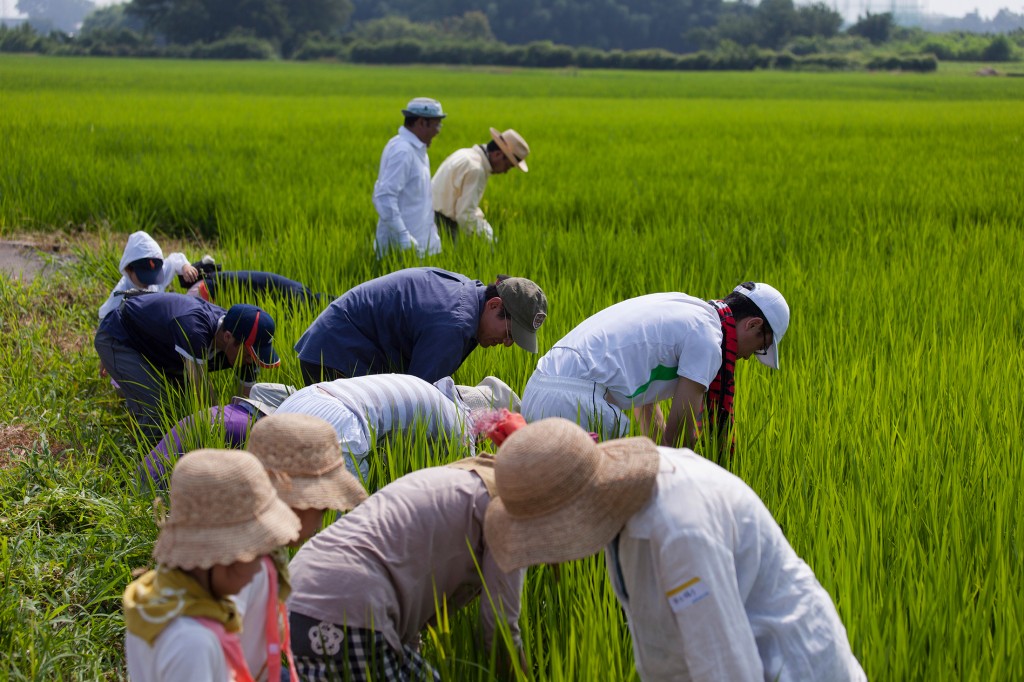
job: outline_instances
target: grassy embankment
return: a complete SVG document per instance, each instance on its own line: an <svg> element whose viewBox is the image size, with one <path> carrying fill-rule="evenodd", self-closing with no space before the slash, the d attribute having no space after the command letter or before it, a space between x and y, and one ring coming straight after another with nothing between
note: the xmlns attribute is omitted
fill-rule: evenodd
<svg viewBox="0 0 1024 682"><path fill-rule="evenodd" d="M659 74L81 60L0 58L0 235L61 230L75 240L79 263L50 279L23 286L0 278L0 423L6 440L0 501L0 646L10 678L85 679L121 676L119 597L131 569L146 564L156 530L147 500L131 492L137 447L109 387L97 377L91 335L96 309L112 285L125 233L144 228L196 258L209 251L229 268L274 270L334 294L381 272L368 253L374 219L370 196L381 148L399 123L397 111L412 95L436 95L450 115L430 152L434 168L451 150L487 139L487 126L516 127L531 142L531 172L492 179L484 206L500 238L494 249L470 239L429 262L486 280L501 272L532 277L547 290L552 312L542 332L542 351L587 315L629 295L673 289L714 298L744 279L766 280L783 290L794 311L778 374L741 362L737 403L740 444L732 469L758 492L837 603L855 650L872 680L1011 679L1024 677L1024 621L1021 504L1024 312L1017 294L1024 213L1020 190L1024 80L971 78L958 71L922 77L881 74ZM524 597L523 629L537 680L628 679L633 672L627 634L598 560L566 566L557 582L547 570L532 572ZM487 679L486 663L473 646L471 613L464 613L428 649L452 679ZM468 384L495 373L521 391L536 359L514 348L476 351L455 378ZM298 367L290 347L318 312L265 303L277 320L284 367L267 379L298 382ZM394 475L427 457L399 445L393 453ZM231 382L221 376L217 387L226 400Z"/></svg>

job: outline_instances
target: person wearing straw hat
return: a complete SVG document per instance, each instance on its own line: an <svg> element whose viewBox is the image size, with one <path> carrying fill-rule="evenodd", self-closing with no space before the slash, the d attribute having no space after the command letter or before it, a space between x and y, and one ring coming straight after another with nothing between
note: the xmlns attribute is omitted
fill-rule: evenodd
<svg viewBox="0 0 1024 682"><path fill-rule="evenodd" d="M761 499L739 478L689 450L659 447L646 437L611 440L598 444L573 422L555 417L530 424L512 433L499 448L494 465L496 499L487 507L484 536L498 566L507 571L580 559L604 549L607 573L629 623L637 672L644 681L716 680L837 681L865 679L832 599L790 545Z"/></svg>
<svg viewBox="0 0 1024 682"><path fill-rule="evenodd" d="M733 410L733 374L736 360L756 356L761 363L776 370L779 366L778 347L789 325L790 311L785 299L775 288L763 283L743 282L723 300L706 301L681 293L657 293L626 300L594 314L562 338L541 358L523 393L523 414L528 422L555 416L571 419L609 439L627 434L629 426L628 410L632 410L643 432L650 433L652 424L661 432L661 445L694 445L707 402L711 421L721 430L731 426ZM672 406L667 421L656 403L672 398ZM724 447L730 438L720 441Z"/></svg>
<svg viewBox="0 0 1024 682"><path fill-rule="evenodd" d="M547 316L547 299L540 287L526 278L499 276L493 284L487 285L460 274L436 268L421 267L400 270L358 285L331 303L306 330L295 346L305 385L334 379L392 372L411 374L431 383L452 375L475 348L516 344L531 353L537 352L537 332Z"/></svg>
<svg viewBox="0 0 1024 682"><path fill-rule="evenodd" d="M278 383L257 383L251 388L249 397L235 396L228 405L211 407L204 411L184 418L177 423L145 457L139 467L141 489L159 490L164 488L171 466L192 447L190 441L195 440L223 438L224 445L231 448L241 448L249 434L249 430L256 421L274 412L284 399L296 391L294 387Z"/></svg>
<svg viewBox="0 0 1024 682"><path fill-rule="evenodd" d="M502 132L492 127L490 131L491 140L486 143L455 151L442 162L431 181L434 215L439 228L445 228L455 243L460 232L484 236L489 241L494 241L493 228L486 219L479 205L485 191L489 177L493 174L503 174L515 167L525 173L529 170L525 160L531 149L519 133L512 129Z"/></svg>
<svg viewBox="0 0 1024 682"><path fill-rule="evenodd" d="M344 512L354 508L366 499L366 493L358 481L345 470L341 451L333 427L321 419L307 415L271 415L254 426L247 447L263 464L279 496L301 520L300 536L289 545L296 548L314 535L322 525L325 511L331 509ZM263 567L253 579L234 599L242 618L241 645L254 680L277 682L281 678L282 656L291 661L290 641L287 632L287 613L283 602L290 592L287 551L283 547L263 559ZM298 680L294 665L289 664L288 680Z"/></svg>
<svg viewBox="0 0 1024 682"><path fill-rule="evenodd" d="M281 362L273 347L274 319L265 311L253 305L237 304L226 310L195 297L164 293L141 293L134 295L129 292L116 310L108 314L101 323L94 339L94 345L103 365L123 393L128 410L136 419L145 437L153 444L162 437L160 405L167 398L168 386L181 385L187 380L200 389L213 392L206 373L234 367L239 381L239 394L247 396L261 368L275 367Z"/></svg>
<svg viewBox="0 0 1024 682"><path fill-rule="evenodd" d="M398 134L387 143L382 154L378 178L374 186L373 203L379 216L374 244L374 249L378 259L382 258L390 251L414 250L419 258L440 253L441 243L433 218L428 149L434 137L440 132L445 115L439 102L429 98L419 97L411 100L403 110L404 124L398 128Z"/></svg>
<svg viewBox="0 0 1024 682"><path fill-rule="evenodd" d="M260 461L247 451L199 450L182 457L171 476L170 513L162 524L153 554L158 566L131 583L124 592L123 607L126 629L125 653L129 677L135 682L179 682L183 680L251 680L238 636L242 620L230 597L244 588L260 569L262 556L299 537L301 521L278 496Z"/></svg>
<svg viewBox="0 0 1024 682"><path fill-rule="evenodd" d="M516 656L497 633L499 621L505 623L522 665L521 639L518 621L525 569L506 571L497 566L482 533L487 506L493 503L493 459L481 455L443 466L417 470L389 484L305 544L290 563L292 590L288 603L292 645L299 676L311 682L341 679L409 680L442 679L417 650L421 631L441 614L451 614L486 591L479 604L479 630L485 646L495 646L499 667L512 666Z"/></svg>
<svg viewBox="0 0 1024 682"><path fill-rule="evenodd" d="M414 376L398 374L382 374L318 383L301 389L284 401L277 410L277 415L298 414L312 415L327 421L333 426L340 441L348 470L365 482L370 470L369 455L381 441L396 434L418 433L417 427L422 427L424 436L431 442L444 441L461 444L472 452L474 448L472 422L476 411L505 407L518 412L520 399L509 386L496 377L488 376L476 386L457 386L448 376L432 384Z"/></svg>

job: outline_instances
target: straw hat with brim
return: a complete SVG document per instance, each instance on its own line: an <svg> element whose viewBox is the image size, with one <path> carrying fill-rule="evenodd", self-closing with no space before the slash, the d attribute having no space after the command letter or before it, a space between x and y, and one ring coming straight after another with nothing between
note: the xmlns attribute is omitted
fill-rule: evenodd
<svg viewBox="0 0 1024 682"><path fill-rule="evenodd" d="M528 167L525 161L530 152L529 146L521 135L513 129L509 129L503 132L491 127L490 132L492 138L508 159L518 168L524 172L528 172Z"/></svg>
<svg viewBox="0 0 1024 682"><path fill-rule="evenodd" d="M513 412L521 412L521 399L508 385L496 377L488 376L475 386L456 385L457 395L470 411L506 408Z"/></svg>
<svg viewBox="0 0 1024 682"><path fill-rule="evenodd" d="M276 414L263 418L252 427L247 447L265 466L279 497L293 509L332 509L343 511L351 510L367 498L367 494L357 479L346 470L336 431L329 423L318 417L301 414Z"/></svg>
<svg viewBox="0 0 1024 682"><path fill-rule="evenodd" d="M295 392L296 388L280 383L268 383L256 383L250 391L249 397L236 396L231 399L231 404L236 405L244 403L252 406L264 415L273 414L283 401L289 396Z"/></svg>
<svg viewBox="0 0 1024 682"><path fill-rule="evenodd" d="M536 422L520 429L507 438L496 454L495 477L498 498L490 501L485 518L485 539L499 566L506 571L539 564L564 562L590 556L609 543L631 517L650 499L659 466L659 452L649 438L627 438L595 444L587 432L566 419L552 418Z"/></svg>
<svg viewBox="0 0 1024 682"><path fill-rule="evenodd" d="M177 463L171 478L170 513L162 525L152 556L162 565L186 569L205 569L215 566L250 561L298 538L301 525L300 520L277 495L260 461L249 452L226 450L197 450L186 455Z"/></svg>

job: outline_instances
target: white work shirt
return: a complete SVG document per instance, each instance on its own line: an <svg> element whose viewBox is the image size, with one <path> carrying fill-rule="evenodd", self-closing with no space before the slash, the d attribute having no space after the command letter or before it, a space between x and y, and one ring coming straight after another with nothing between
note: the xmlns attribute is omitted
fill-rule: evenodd
<svg viewBox="0 0 1024 682"><path fill-rule="evenodd" d="M131 633L126 633L125 648L128 675L131 682L179 682L185 680L197 682L228 682L233 679L217 636L192 617L179 616L164 629L151 646L143 639Z"/></svg>
<svg viewBox="0 0 1024 682"><path fill-rule="evenodd" d="M848 636L831 599L805 562L799 558L758 496L740 479L689 450L660 447L661 464L652 499L632 517L604 553L610 579L629 621L637 670L643 680L758 680L788 682L866 680L864 673L851 651Z"/></svg>
<svg viewBox="0 0 1024 682"><path fill-rule="evenodd" d="M458 150L447 157L435 173L432 181L433 209L438 212L457 222L461 232L485 236L489 241L493 241L493 229L486 219L479 205L493 170L484 146L477 146Z"/></svg>
<svg viewBox="0 0 1024 682"><path fill-rule="evenodd" d="M267 612L270 590L269 574L261 559L259 571L249 583L237 594L231 597L242 620L242 627L239 638L247 665L255 682L266 682L268 678L266 625ZM284 629L279 625L279 633L283 636Z"/></svg>
<svg viewBox="0 0 1024 682"><path fill-rule="evenodd" d="M603 386L611 403L622 409L654 403L671 398L675 391L678 377L685 377L707 388L717 375L722 363L722 330L719 315L706 301L681 293L670 292L645 295L615 304L589 317L556 343L539 361L536 370L541 375L589 380Z"/></svg>
<svg viewBox="0 0 1024 682"><path fill-rule="evenodd" d="M430 167L426 145L410 131L403 126L398 128L398 134L387 143L381 157L379 175L374 187L373 202L379 216L376 233L375 249L379 257L392 248L403 250L413 248L420 257L439 253L441 249L440 239L434 222L432 205Z"/></svg>

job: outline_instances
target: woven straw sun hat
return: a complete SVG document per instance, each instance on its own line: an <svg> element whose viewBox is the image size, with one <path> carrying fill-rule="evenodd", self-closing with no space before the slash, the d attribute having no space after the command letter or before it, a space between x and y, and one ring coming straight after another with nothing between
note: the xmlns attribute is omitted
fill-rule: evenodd
<svg viewBox="0 0 1024 682"><path fill-rule="evenodd" d="M259 420L252 428L247 447L263 463L280 498L293 509L333 509L341 511L350 510L366 499L367 494L357 479L346 470L336 431L331 424L318 417L301 414L275 414Z"/></svg>
<svg viewBox="0 0 1024 682"><path fill-rule="evenodd" d="M300 520L277 495L261 463L251 453L229 450L198 450L185 455L177 464L171 477L170 513L162 525L152 556L162 565L186 569L207 569L213 566L250 561L296 539L300 529Z"/></svg>
<svg viewBox="0 0 1024 682"><path fill-rule="evenodd" d="M571 421L552 417L523 427L507 438L495 456L495 476L497 496L488 506L485 518L485 538L499 566L506 571L539 564L564 562L592 555L609 543L631 517L650 499L659 466L659 452L649 438L626 438L595 444L588 433Z"/></svg>
<svg viewBox="0 0 1024 682"><path fill-rule="evenodd" d="M513 164L517 168L524 172L528 172L528 167L525 161L530 152L529 146L525 140L518 132L513 129L508 129L502 132L492 127L489 129L492 138L504 154Z"/></svg>

